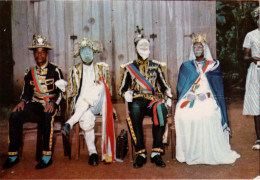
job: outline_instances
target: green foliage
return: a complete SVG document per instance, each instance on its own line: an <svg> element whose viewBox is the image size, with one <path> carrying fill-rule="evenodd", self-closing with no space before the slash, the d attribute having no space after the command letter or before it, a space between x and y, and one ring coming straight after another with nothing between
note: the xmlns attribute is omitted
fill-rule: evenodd
<svg viewBox="0 0 260 180"><path fill-rule="evenodd" d="M217 1L216 4L216 9L217 41L217 56L220 61L222 65L222 70L224 77L225 86L228 87L237 83L237 85L243 85L246 77L247 69L249 64L243 60L243 51L242 47L244 39L247 33L257 28L253 18L252 19L251 13L259 4L258 2L242 1Z"/></svg>

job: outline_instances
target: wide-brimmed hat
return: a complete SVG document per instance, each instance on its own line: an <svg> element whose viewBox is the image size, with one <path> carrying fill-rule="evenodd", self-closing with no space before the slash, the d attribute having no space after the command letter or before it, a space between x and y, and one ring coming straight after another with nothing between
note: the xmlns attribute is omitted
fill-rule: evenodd
<svg viewBox="0 0 260 180"><path fill-rule="evenodd" d="M46 37L42 35L33 35L33 37L32 46L28 46L29 51L30 50L33 50L37 48L43 48L50 49L50 50L55 48L51 46L50 45Z"/></svg>
<svg viewBox="0 0 260 180"><path fill-rule="evenodd" d="M92 49L94 53L101 53L103 51L103 47L101 42L99 41L93 41L85 37L84 38L80 40L80 41L75 44L79 46L78 47L74 53L74 57L75 57L79 56L81 48L86 47L88 47Z"/></svg>

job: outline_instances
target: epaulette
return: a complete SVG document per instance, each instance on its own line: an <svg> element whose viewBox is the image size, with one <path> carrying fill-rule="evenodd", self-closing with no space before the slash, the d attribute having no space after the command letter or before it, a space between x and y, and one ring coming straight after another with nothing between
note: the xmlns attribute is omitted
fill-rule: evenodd
<svg viewBox="0 0 260 180"><path fill-rule="evenodd" d="M99 66L102 66L108 68L109 66L107 63L103 62L102 62L95 63Z"/></svg>
<svg viewBox="0 0 260 180"><path fill-rule="evenodd" d="M128 65L132 63L133 63L133 61L129 61L131 62L128 62L124 64L120 65L120 68L124 68Z"/></svg>
<svg viewBox="0 0 260 180"><path fill-rule="evenodd" d="M156 60L152 60L152 62L164 67L168 65L164 62L160 62Z"/></svg>

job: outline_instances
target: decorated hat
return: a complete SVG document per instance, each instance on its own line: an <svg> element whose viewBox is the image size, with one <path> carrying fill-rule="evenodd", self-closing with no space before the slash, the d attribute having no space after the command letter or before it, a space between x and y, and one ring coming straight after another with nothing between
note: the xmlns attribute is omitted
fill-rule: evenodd
<svg viewBox="0 0 260 180"><path fill-rule="evenodd" d="M50 46L50 45L46 37L42 35L33 35L33 37L32 46L29 46L28 48L29 50L33 50L37 48L43 48L50 49L54 49L54 47Z"/></svg>
<svg viewBox="0 0 260 180"><path fill-rule="evenodd" d="M81 48L86 47L88 47L92 49L94 53L101 53L103 51L103 47L101 42L99 41L93 41L87 38L83 38L83 39L75 44L78 45L78 47L74 54L74 57L76 57L80 55L80 52Z"/></svg>
<svg viewBox="0 0 260 180"><path fill-rule="evenodd" d="M197 34L193 33L191 34L192 42L193 43L198 43L198 42L202 43L206 43L206 34Z"/></svg>
<svg viewBox="0 0 260 180"><path fill-rule="evenodd" d="M255 8L257 9L253 9L255 10L251 13L254 18L259 17L260 11L260 7Z"/></svg>
<svg viewBox="0 0 260 180"><path fill-rule="evenodd" d="M137 45L138 41L140 41L142 39L147 39L143 32L144 31L143 27L141 30L138 25L137 27L136 25L136 31L135 32L137 35L134 40L135 45Z"/></svg>

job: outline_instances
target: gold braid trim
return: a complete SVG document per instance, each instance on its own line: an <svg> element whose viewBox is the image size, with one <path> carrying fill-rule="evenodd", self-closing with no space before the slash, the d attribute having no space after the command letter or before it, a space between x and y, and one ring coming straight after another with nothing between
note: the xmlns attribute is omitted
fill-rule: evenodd
<svg viewBox="0 0 260 180"><path fill-rule="evenodd" d="M52 151L42 151L42 154L45 155L52 155Z"/></svg>
<svg viewBox="0 0 260 180"><path fill-rule="evenodd" d="M154 148L153 147L152 152L159 152L163 153L163 149L159 148Z"/></svg>
<svg viewBox="0 0 260 180"><path fill-rule="evenodd" d="M52 146L53 142L52 144L53 134L53 130L54 126L53 128L54 120L54 119L57 113L57 109L56 108L55 112L52 117L51 122L50 138L49 141L49 148L51 151L52 148Z"/></svg>
<svg viewBox="0 0 260 180"><path fill-rule="evenodd" d="M8 152L8 156L11 156L18 155L18 151L14 152Z"/></svg>
<svg viewBox="0 0 260 180"><path fill-rule="evenodd" d="M137 152L136 151L136 155L143 153L147 152L145 151L147 150L143 149L141 150Z"/></svg>
<svg viewBox="0 0 260 180"><path fill-rule="evenodd" d="M132 123L130 117L128 117L127 120L130 131L130 132L135 144L135 146L137 142L135 134L133 128Z"/></svg>

